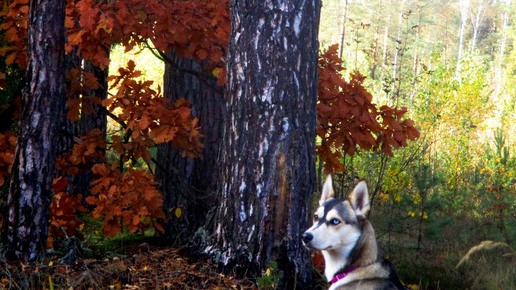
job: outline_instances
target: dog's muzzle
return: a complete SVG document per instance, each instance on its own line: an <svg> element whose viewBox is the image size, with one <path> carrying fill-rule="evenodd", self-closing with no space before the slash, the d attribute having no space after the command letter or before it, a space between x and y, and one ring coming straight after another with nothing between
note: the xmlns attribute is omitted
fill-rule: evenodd
<svg viewBox="0 0 516 290"><path fill-rule="evenodd" d="M305 245L309 244L313 239L313 235L311 233L307 232L305 232L302 236L302 240Z"/></svg>

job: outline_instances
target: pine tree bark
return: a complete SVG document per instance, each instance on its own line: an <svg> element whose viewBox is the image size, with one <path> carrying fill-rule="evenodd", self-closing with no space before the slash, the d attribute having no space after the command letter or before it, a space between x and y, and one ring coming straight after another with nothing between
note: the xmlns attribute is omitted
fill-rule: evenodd
<svg viewBox="0 0 516 290"><path fill-rule="evenodd" d="M107 114L106 109L99 102L107 98L108 92L108 84L107 80L109 69L96 66L87 60L83 60L84 65L80 68L83 73L90 72L94 75L99 85L98 89L92 89L87 92L87 94L81 96L83 100L83 108L80 119L78 122L78 135L83 136L92 130L97 129L101 131L105 141L107 134ZM78 174L69 180L70 186L70 192L74 194L80 194L84 197L91 195L91 187L92 173L91 169L94 164L90 164ZM86 109L84 106L90 106ZM99 162L102 160L98 160L95 162Z"/></svg>
<svg viewBox="0 0 516 290"><path fill-rule="evenodd" d="M296 283L298 288L310 287L311 269L309 254L302 245L300 236L307 227L312 193L316 190L315 165L315 145L318 41L317 37L321 2L317 0L307 1L288 1L284 0L264 1L231 1L231 33L228 60L228 91L222 149L219 160L221 174L217 191L219 199L213 231L213 241L206 249L222 266L241 273L251 273L264 270L271 260L277 261L284 278L280 289L292 289Z"/></svg>
<svg viewBox="0 0 516 290"><path fill-rule="evenodd" d="M216 202L215 187L216 176L219 170L216 157L220 148L222 136L222 114L224 105L223 88L217 86L215 78L209 76L203 63L190 59L186 59L170 51L166 55L164 82L164 96L173 102L181 98L187 99L191 103L193 116L198 118L203 138L204 149L200 156L195 159L185 157L169 143L159 145L157 153L156 179L164 196L164 209L168 216L168 223L166 229L166 236L181 244L188 241L192 233L204 224L208 212ZM175 214L177 208L181 209L181 215Z"/></svg>
<svg viewBox="0 0 516 290"><path fill-rule="evenodd" d="M105 140L107 133L107 114L106 110L99 102L107 98L108 92L108 84L107 79L109 71L108 67L102 68L92 63L92 61L81 58L78 54L77 48L74 48L70 53L66 54L65 59L67 70L76 69L81 72L80 80L84 86L88 86L84 82L86 73L92 73L95 77L98 83L98 88L89 90L83 94L68 95L67 97L71 99L78 99L82 98L83 102L79 121L75 122L69 120L65 114L63 123L63 127L61 131L66 133L61 137L60 146L60 150L61 154L69 153L75 144L75 139L83 136L90 131L94 129L100 129ZM76 175L68 177L68 187L67 192L74 195L81 194L84 198L91 195L91 188L92 170L93 164L89 164ZM80 29L79 19L74 19L75 29ZM67 87L69 87L71 80L68 80ZM109 57L109 49L106 56ZM68 112L68 108L66 108L66 113Z"/></svg>
<svg viewBox="0 0 516 290"><path fill-rule="evenodd" d="M28 58L29 62L27 74L28 86L22 101L22 114L20 120L20 129L8 199L9 206L7 235L9 255L25 261L34 260L43 255L47 238L49 208L53 194L52 187L52 182L54 175L54 164L61 118L64 108L65 95L64 60L64 28L65 2L61 0L30 0L29 5Z"/></svg>
<svg viewBox="0 0 516 290"><path fill-rule="evenodd" d="M86 96L85 94L82 98L90 99L86 102L90 107L87 113L82 113L79 125L80 129L80 134L83 135L94 129L100 129L104 137L106 137L107 116L105 108L98 102L107 98L108 92L108 84L107 80L109 69L96 66L89 61L85 60L84 63L83 72L92 72L100 86L96 89L91 89Z"/></svg>
<svg viewBox="0 0 516 290"><path fill-rule="evenodd" d="M75 140L78 134L78 126L77 122L69 120L67 116L69 109L67 105L65 105L65 111L62 116L62 121L60 130L62 134L59 135L58 147L59 155L68 153L74 146ZM80 69L81 64L82 60L77 54L77 47L69 53L65 55L64 64L65 62L65 74L73 68ZM68 95L67 91L67 99L76 99L80 98L80 94ZM65 83L65 87L68 88L72 85L72 80L67 77Z"/></svg>

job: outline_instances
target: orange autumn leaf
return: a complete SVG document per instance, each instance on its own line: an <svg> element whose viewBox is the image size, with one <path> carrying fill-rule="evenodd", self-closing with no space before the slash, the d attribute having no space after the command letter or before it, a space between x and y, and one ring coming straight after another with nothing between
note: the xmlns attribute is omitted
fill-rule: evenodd
<svg viewBox="0 0 516 290"><path fill-rule="evenodd" d="M338 45L332 45L321 54L319 60L319 101L317 105L318 118L317 129L317 134L322 140L321 144L317 146L317 154L326 165L326 171L340 171L344 169L339 158L344 155L354 155L359 149L380 151L390 156L394 153L391 149L406 146L406 140L413 140L419 136L419 132L414 126L414 121L403 118L407 108L400 109L383 106L378 109L377 105L372 102L373 97L363 85L365 77L358 72L352 72L348 82L343 75L344 68L343 61L337 56Z"/></svg>
<svg viewBox="0 0 516 290"><path fill-rule="evenodd" d="M67 33L66 52L104 69L109 63L109 49L113 43L120 43L128 49L151 39L160 51L175 49L180 56L206 60L206 70L211 71L215 68L220 68L216 77L219 85L224 85L226 76L224 60L229 34L229 2L224 0L216 3L181 1L142 1L138 0L112 1L79 0L67 2L65 22ZM135 70L134 64L129 63L128 68L120 70L120 75L114 78L113 86L120 86L118 95L113 99L104 100L102 104L120 119L122 124L127 125L120 136L114 136L110 145L122 156L122 161L142 158L150 161L149 147L161 142L173 141L174 146L192 158L198 155L202 147L198 121L192 117L190 106L186 103L170 104L157 92L150 89L151 81L135 81L142 74ZM94 213L99 217L109 208L117 215L122 207L110 207L105 203L106 194L101 192L109 185L131 182L114 173L117 166L101 166L105 161L104 153L108 145L99 132L92 132L78 138L70 153L63 156L56 162L56 167L64 176L74 176L93 164L93 172L100 177L92 183L92 188L98 193L95 198L88 197L87 202L96 205ZM0 46L0 55L4 56L9 64L16 64L23 69L26 65L28 0L15 0L1 8L0 15L3 19L0 28L7 41ZM92 109L92 103L101 102L93 98L82 97L99 86L97 79L92 74L76 69L68 71L68 118L75 122ZM116 219L108 217L105 222L107 232L114 233L120 229ZM150 202L159 202L159 193L153 189L144 191L144 198ZM140 210L159 217L162 213L156 208L141 205ZM0 164L1 183L9 170ZM119 199L119 203L131 201L137 204L137 199ZM11 156L2 152L0 159L9 160ZM119 186L117 192L128 191ZM57 209L56 213L63 214L63 209ZM155 219L151 223L159 226ZM140 184L133 179L136 187Z"/></svg>
<svg viewBox="0 0 516 290"><path fill-rule="evenodd" d="M2 151L0 151L0 186L2 186L5 182L11 171L11 167L14 160L14 153L16 145L16 136L12 132L8 132L4 134L0 133L0 148L2 148Z"/></svg>
<svg viewBox="0 0 516 290"><path fill-rule="evenodd" d="M106 164L99 164L94 167L95 178L92 182L92 193L94 194L86 199L87 203L94 206L93 217L104 219L103 226L103 232L109 236L114 236L122 230L121 226L126 227L129 231L134 232L152 227L160 220L165 220L165 215L162 209L163 200L160 192L156 189L156 185L151 174L138 170L130 170L127 172L120 172L116 167L112 167Z"/></svg>
<svg viewBox="0 0 516 290"><path fill-rule="evenodd" d="M73 195L67 193L68 185L68 180L64 177L54 178L52 187L54 191L53 199L50 208L50 214L49 237L47 241L47 246L51 247L55 237L62 237L66 234L68 236L82 237L82 233L80 231L84 224L84 222L77 217L77 213L87 211L82 204L83 199L81 194Z"/></svg>
<svg viewBox="0 0 516 290"><path fill-rule="evenodd" d="M112 87L118 87L118 93L108 100L101 102L109 111L118 111L117 118L125 123L123 131L131 137L130 144L125 141L120 137L114 137L112 146L119 154L124 155L127 160L142 158L149 161L150 157L146 149L154 143L172 142L176 148L180 150L186 155L193 157L197 156L202 149L201 135L197 126L197 120L191 116L192 112L189 103L182 99L171 105L167 100L162 98L159 93L151 88L152 82L137 80L142 73L136 69L134 62L129 61L126 67L118 69L118 74L110 77Z"/></svg>

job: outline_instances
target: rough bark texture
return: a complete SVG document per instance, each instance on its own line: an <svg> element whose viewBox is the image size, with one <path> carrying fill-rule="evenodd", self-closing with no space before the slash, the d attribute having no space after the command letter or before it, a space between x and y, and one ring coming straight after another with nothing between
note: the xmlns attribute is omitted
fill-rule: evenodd
<svg viewBox="0 0 516 290"><path fill-rule="evenodd" d="M208 211L215 203L216 199L214 186L218 169L216 157L220 147L222 132L222 114L224 103L222 94L223 88L217 87L215 78L210 78L200 62L178 56L172 52L168 52L164 78L164 95L173 102L180 98L185 98L191 103L193 116L198 118L203 136L203 143L205 147L200 157L195 159L186 158L169 143L158 146L156 173L156 179L164 196L164 207L169 219L166 231L168 237L180 243L187 242L193 232L203 225ZM175 208L180 208L182 213L179 217L175 215Z"/></svg>
<svg viewBox="0 0 516 290"><path fill-rule="evenodd" d="M28 43L29 63L27 75L28 87L22 102L22 113L20 121L20 129L8 199L9 209L8 231L7 235L10 254L22 260L34 260L44 253L44 249L47 237L49 208L53 193L51 187L54 174L54 167L55 153L58 142L57 133L60 125L61 115L64 109L65 92L64 65L64 26L65 4L64 0L30 0Z"/></svg>
<svg viewBox="0 0 516 290"><path fill-rule="evenodd" d="M108 82L107 83L108 72L108 68L103 69L93 65L89 60L84 60L84 65L81 69L85 72L92 72L95 76L98 82L99 88L90 90L87 95L83 95L82 98L84 99L83 106L90 106L87 110L83 110L81 117L78 123L78 135L83 136L94 129L100 129L105 140L107 133L107 116L106 109L99 102L107 98ZM91 195L91 190L92 170L93 164L89 164L83 171L69 180L71 186L70 191L75 194L81 194L85 197Z"/></svg>
<svg viewBox="0 0 516 290"><path fill-rule="evenodd" d="M65 112L61 116L62 120L61 125L58 144L58 155L66 154L72 149L75 143L74 138L76 138L78 134L78 124L68 119L67 115L69 110L67 105L65 105ZM65 55L64 61L65 65L65 73L74 68L79 69L81 64L82 59L77 55L77 47L70 53ZM74 95L67 95L67 99L73 99L80 97L79 93ZM66 77L65 86L67 88L71 86L71 80Z"/></svg>
<svg viewBox="0 0 516 290"><path fill-rule="evenodd" d="M83 68L84 72L92 72L95 76L98 82L99 86L97 89L91 90L82 98L97 99L86 103L92 108L89 108L88 113L82 113L80 121L80 134L85 134L94 129L98 129L102 131L105 138L106 132L107 116L105 108L98 102L107 98L107 94L108 84L107 80L108 74L108 68L103 69L92 64L91 61L84 61L85 63Z"/></svg>
<svg viewBox="0 0 516 290"><path fill-rule="evenodd" d="M207 249L222 265L237 272L250 273L264 270L270 260L276 260L284 276L280 289L303 288L311 286L311 267L308 251L303 247L300 238L307 225L311 195L316 190L315 165L315 146L318 40L317 36L321 1L264 1L231 1L231 32L228 62L228 89L223 142L220 158L221 174L217 191L219 198L212 243Z"/></svg>

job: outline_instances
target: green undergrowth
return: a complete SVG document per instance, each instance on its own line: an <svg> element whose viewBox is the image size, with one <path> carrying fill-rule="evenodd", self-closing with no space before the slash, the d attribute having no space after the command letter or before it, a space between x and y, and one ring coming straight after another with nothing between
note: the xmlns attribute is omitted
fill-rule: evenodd
<svg viewBox="0 0 516 290"><path fill-rule="evenodd" d="M377 213L374 220L377 236L386 257L393 262L402 281L413 289L427 290L454 289L483 289L487 290L506 289L516 289L516 254L514 245L510 245L504 238L503 234L496 230L488 220L476 220L464 217L452 217L448 216L426 220L423 227L421 244L418 249L417 232L410 219L397 220L397 227L392 226L386 218L382 219L383 213Z"/></svg>

